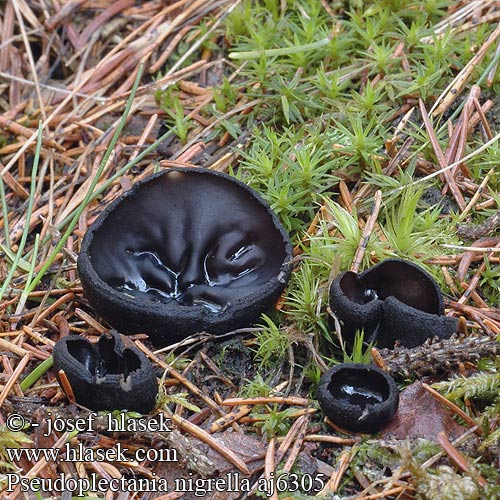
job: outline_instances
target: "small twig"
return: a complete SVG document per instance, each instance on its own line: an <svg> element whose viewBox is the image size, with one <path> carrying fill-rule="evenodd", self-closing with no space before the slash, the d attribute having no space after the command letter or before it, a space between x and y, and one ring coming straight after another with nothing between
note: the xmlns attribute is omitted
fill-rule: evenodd
<svg viewBox="0 0 500 500"><path fill-rule="evenodd" d="M484 271L486 267L486 258L481 264L476 272L468 284L468 288L462 296L458 301L459 304L463 304L467 301L469 297L475 290L478 285ZM487 258L490 259L493 255L494 252L489 252ZM500 242L495 245L495 248L500 248ZM499 213L500 216L500 210Z"/></svg>
<svg viewBox="0 0 500 500"><path fill-rule="evenodd" d="M460 215L459 220L464 220L466 215L470 212L472 208L476 203L479 198L483 192L491 177L495 171L495 167L492 167L487 173L471 199ZM461 230L464 226L459 226L457 233Z"/></svg>
<svg viewBox="0 0 500 500"><path fill-rule="evenodd" d="M296 420L290 429L289 436L296 436L296 438L288 458L283 466L283 470L289 472L292 468L296 461L302 448L302 446L306 436L307 428L309 424L309 417L306 415ZM298 427L293 429L293 435L291 431L296 423ZM281 445L280 448L281 451Z"/></svg>
<svg viewBox="0 0 500 500"><path fill-rule="evenodd" d="M265 458L264 471L264 476L266 480L271 482L275 484L276 479L274 478L275 468L275 439L276 438L272 437L269 442L268 447ZM272 494L270 498L273 500L278 500L278 496L277 494L276 487L272 487Z"/></svg>
<svg viewBox="0 0 500 500"><path fill-rule="evenodd" d="M476 53L473 57L453 80L439 97L436 101L431 109L431 114L434 116L441 114L449 108L450 106L460 94L469 78L477 66L482 60L490 47L500 35L500 26L498 26L491 34L486 41Z"/></svg>
<svg viewBox="0 0 500 500"><path fill-rule="evenodd" d="M100 334L107 333L108 329L102 325L96 320L83 310L79 308L75 308L75 315L86 323L98 333Z"/></svg>
<svg viewBox="0 0 500 500"><path fill-rule="evenodd" d="M457 235L461 238L467 240L476 240L481 238L486 235L493 233L500 225L500 210L499 210L483 222L477 226L471 227L472 226L459 225L457 229Z"/></svg>
<svg viewBox="0 0 500 500"><path fill-rule="evenodd" d="M450 371L458 367L465 362L476 362L483 358L495 358L500 352L500 345L496 340L483 335L471 335L466 337L455 335L450 339L432 343L428 342L417 348L411 349L397 347L393 350L381 349L380 353L384 359L390 373L394 376L412 377L416 375L420 377L445 371Z"/></svg>
<svg viewBox="0 0 500 500"><path fill-rule="evenodd" d="M69 402L75 404L76 400L71 384L68 379L64 370L61 368L58 372L60 383L61 386L69 401Z"/></svg>
<svg viewBox="0 0 500 500"><path fill-rule="evenodd" d="M444 432L439 432L437 438L438 442L449 457L461 470L465 472L472 473L474 477L481 486L484 487L487 485L487 481L478 473L472 469L466 460L463 456L453 445L448 439Z"/></svg>
<svg viewBox="0 0 500 500"><path fill-rule="evenodd" d="M88 40L107 20L120 13L127 8L134 5L134 0L118 0L109 5L103 12L92 20L81 33L76 43L75 49L78 49L84 46Z"/></svg>
<svg viewBox="0 0 500 500"><path fill-rule="evenodd" d="M381 356L379 351L377 348L373 347L371 349L371 356L373 361L376 366L386 371L387 371L387 367L382 356Z"/></svg>
<svg viewBox="0 0 500 500"><path fill-rule="evenodd" d="M313 442L323 442L332 444L343 445L353 445L360 441L359 439L347 438L341 438L337 436L327 435L310 434L304 437L304 441Z"/></svg>
<svg viewBox="0 0 500 500"><path fill-rule="evenodd" d="M460 161L452 163L418 179L408 184L395 188L391 190L386 193L387 195L391 195L399 192L409 187L417 185L426 183L427 181L447 172L462 163L464 163L475 157L484 151L497 142L500 138L500 132L494 136L494 137L466 156ZM496 204L492 201L489 206Z"/></svg>
<svg viewBox="0 0 500 500"><path fill-rule="evenodd" d="M2 350L9 351L21 357L26 355L28 354L26 350L20 347L16 344L12 342L0 338L0 347Z"/></svg>
<svg viewBox="0 0 500 500"><path fill-rule="evenodd" d="M56 310L61 306L67 303L72 301L75 297L73 293L69 293L64 295L58 299L48 307L43 310L40 314L36 316L36 320L29 326L34 326L39 323L45 319Z"/></svg>
<svg viewBox="0 0 500 500"><path fill-rule="evenodd" d="M252 405L273 403L278 404L286 404L291 405L306 406L310 404L310 402L308 399L297 397L292 396L288 397L280 397L276 396L274 397L265 397L243 398L233 398L227 399L222 402L222 405L227 406L235 406L243 404Z"/></svg>
<svg viewBox="0 0 500 500"><path fill-rule="evenodd" d="M323 495L336 492L339 486L343 476L349 465L349 464L353 457L351 448L346 450L342 451L338 459L333 473L329 480L324 487L316 496L323 496Z"/></svg>
<svg viewBox="0 0 500 500"><path fill-rule="evenodd" d="M473 427L477 426L477 422L472 418L464 412L464 411L451 401L446 398L437 391L425 383L422 383L422 387L438 401L449 409L458 416L470 426ZM478 428L478 434L482 433L480 428Z"/></svg>
<svg viewBox="0 0 500 500"><path fill-rule="evenodd" d="M19 362L11 377L9 379L5 385L0 395L0 408L8 396L10 391L17 382L23 371L29 362L31 357L30 353L26 353L22 359Z"/></svg>
<svg viewBox="0 0 500 500"><path fill-rule="evenodd" d="M438 140L427 113L424 102L420 99L419 101L420 109L422 116L431 144L449 188L458 205L461 210L465 209L466 204L462 194L457 186L454 178L448 168L450 166L447 161L442 151ZM462 161L452 163L454 167L458 166Z"/></svg>
<svg viewBox="0 0 500 500"><path fill-rule="evenodd" d="M209 429L210 432L213 433L220 431L230 426L234 423L239 421L242 418L249 414L253 409L253 405L242 405L237 407L231 412L218 419L212 423Z"/></svg>
<svg viewBox="0 0 500 500"><path fill-rule="evenodd" d="M181 383L194 394L202 400L218 415L225 415L220 406L208 396L205 394L175 369L164 362L152 352L141 342L138 340L134 342L146 355L166 371L170 375Z"/></svg>
<svg viewBox="0 0 500 500"><path fill-rule="evenodd" d="M380 210L382 198L382 194L381 190L377 190L375 194L375 198L371 214L367 220L366 224L363 231L358 247L354 256L352 264L350 270L355 273L358 272L363 259L364 254L368 245L370 237L377 219Z"/></svg>
<svg viewBox="0 0 500 500"><path fill-rule="evenodd" d="M281 443L278 449L276 460L276 463L279 464L294 441L302 428L304 428L304 422L307 421L308 423L308 415L303 415L296 419L290 428L288 432L284 438L276 438L276 441Z"/></svg>
<svg viewBox="0 0 500 500"><path fill-rule="evenodd" d="M238 389L235 385L213 361L204 353L200 351L200 356L202 360L209 369L228 386L234 389Z"/></svg>
<svg viewBox="0 0 500 500"><path fill-rule="evenodd" d="M139 153L140 148L144 145L147 139L150 135L158 119L158 113L154 113L149 119L137 143L134 151L130 157L129 162L133 161Z"/></svg>
<svg viewBox="0 0 500 500"><path fill-rule="evenodd" d="M35 84L36 95L39 102L40 110L42 117L44 121L46 120L45 105L41 93L39 83L38 73L36 68L32 50L27 35L23 16L22 16L18 2L12 2L15 10L18 23L22 36L26 52L27 57L29 62L33 80Z"/></svg>
<svg viewBox="0 0 500 500"><path fill-rule="evenodd" d="M457 269L457 277L459 281L464 281L467 272L473 260L475 253L489 251L487 252L500 251L500 248L492 247L500 242L500 237L495 238L487 238L489 239L475 241L470 247L461 247L465 251L462 255Z"/></svg>
<svg viewBox="0 0 500 500"><path fill-rule="evenodd" d="M75 11L78 11L79 9L87 0L71 0L71 1L64 3L61 9L56 14L52 16L47 20L45 24L48 30L55 30L58 26L73 15Z"/></svg>

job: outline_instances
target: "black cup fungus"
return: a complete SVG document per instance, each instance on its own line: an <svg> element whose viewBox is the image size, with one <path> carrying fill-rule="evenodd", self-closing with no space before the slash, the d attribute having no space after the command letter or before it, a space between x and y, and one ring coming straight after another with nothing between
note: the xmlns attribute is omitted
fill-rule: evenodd
<svg viewBox="0 0 500 500"><path fill-rule="evenodd" d="M414 263L400 259L387 259L358 275L349 271L340 274L331 284L329 296L330 309L342 323L342 336L348 342L352 344L356 330L364 329L364 340L368 342L375 341L379 347L393 348L396 342L406 347L415 347L434 337L441 339L449 338L457 330L457 319L444 316L444 304L441 290L431 275Z"/></svg>
<svg viewBox="0 0 500 500"><path fill-rule="evenodd" d="M318 388L317 397L323 412L331 421L342 428L353 432L372 433L377 432L393 418L397 411L399 400L399 392L393 379L379 368L362 364L350 363L335 365L321 377Z"/></svg>
<svg viewBox="0 0 500 500"><path fill-rule="evenodd" d="M158 390L158 384L151 362L142 352L129 341L126 344L117 331L110 331L111 338L106 334L101 335L97 343L93 344L86 338L74 335L63 337L55 344L53 350L54 366L59 379L59 370L63 370L71 386L76 402L92 410L128 410L148 413L154 407Z"/></svg>
<svg viewBox="0 0 500 500"><path fill-rule="evenodd" d="M123 333L147 333L156 345L168 345L199 331L222 334L252 323L278 299L290 276L292 249L289 237L276 216L260 196L243 183L225 174L200 168L178 168L167 170L138 183L106 208L85 234L78 260L78 268L85 295L98 314Z"/></svg>

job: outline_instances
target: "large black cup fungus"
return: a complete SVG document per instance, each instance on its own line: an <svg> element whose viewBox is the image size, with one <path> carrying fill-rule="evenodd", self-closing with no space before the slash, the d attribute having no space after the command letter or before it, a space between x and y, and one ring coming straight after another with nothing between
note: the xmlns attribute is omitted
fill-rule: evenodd
<svg viewBox="0 0 500 500"><path fill-rule="evenodd" d="M355 432L370 433L376 433L393 418L397 411L399 400L399 392L393 379L379 368L362 364L350 363L335 365L321 377L318 388L317 397L323 412L331 421L344 429Z"/></svg>
<svg viewBox="0 0 500 500"><path fill-rule="evenodd" d="M370 342L375 341L379 347L393 348L396 342L407 348L419 346L430 338L447 339L457 330L457 319L444 316L444 304L441 290L431 275L414 263L400 259L387 259L358 275L349 271L340 274L331 284L329 298L330 309L342 323L342 335L345 340L352 344L356 330L364 329L364 340Z"/></svg>
<svg viewBox="0 0 500 500"><path fill-rule="evenodd" d="M116 331L110 331L111 338L106 334L101 335L96 345L83 337L72 335L61 338L53 347L54 367L59 378L59 370L63 370L71 386L76 402L92 410L128 410L149 413L154 407L158 390L158 383L151 363L147 357L127 339L123 339Z"/></svg>
<svg viewBox="0 0 500 500"><path fill-rule="evenodd" d="M85 295L98 313L116 328L125 333L147 332L156 345L167 345L200 331L222 334L252 323L276 301L289 279L291 268L292 247L288 235L271 209L256 193L243 183L225 174L198 168L179 168L165 171L137 184L107 207L85 234L78 260L78 268Z"/></svg>

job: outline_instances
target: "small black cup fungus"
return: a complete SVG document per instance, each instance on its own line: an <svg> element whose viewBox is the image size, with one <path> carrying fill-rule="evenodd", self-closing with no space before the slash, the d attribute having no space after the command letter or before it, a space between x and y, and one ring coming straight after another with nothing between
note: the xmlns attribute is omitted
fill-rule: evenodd
<svg viewBox="0 0 500 500"><path fill-rule="evenodd" d="M84 238L78 260L78 269L86 297L98 313L116 328L125 333L147 332L155 345L168 345L199 331L221 334L251 324L264 311L273 305L285 287L291 272L292 247L288 235L271 209L255 192L243 183L225 174L200 168L178 168L165 171L140 182L108 206L88 230Z"/></svg>
<svg viewBox="0 0 500 500"><path fill-rule="evenodd" d="M330 285L329 303L332 311L342 323L342 335L345 340L352 344L356 330L364 329L364 340L368 342L375 341L379 347L393 348L396 342L407 348L419 346L430 338L447 339L457 330L457 319L444 316L444 304L441 290L431 275L414 263L400 259L387 259L358 275L349 271L340 274Z"/></svg>
<svg viewBox="0 0 500 500"><path fill-rule="evenodd" d="M335 365L321 377L318 388L317 397L323 412L331 421L344 429L355 432L368 433L376 433L392 419L396 413L399 401L399 392L393 379L379 368L362 364L350 363Z"/></svg>
<svg viewBox="0 0 500 500"><path fill-rule="evenodd" d="M72 335L61 338L53 347L54 367L59 378L59 370L63 370L72 388L76 402L92 410L126 410L137 411L144 414L150 412L155 404L158 388L158 384L151 362L140 350L127 339L123 339L117 331L110 331L111 338L106 334L101 335L96 345L83 337Z"/></svg>

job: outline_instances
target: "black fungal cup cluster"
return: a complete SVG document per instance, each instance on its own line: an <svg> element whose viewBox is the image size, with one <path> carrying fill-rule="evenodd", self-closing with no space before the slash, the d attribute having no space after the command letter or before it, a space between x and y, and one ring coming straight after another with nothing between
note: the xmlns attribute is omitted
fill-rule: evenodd
<svg viewBox="0 0 500 500"><path fill-rule="evenodd" d="M223 334L255 322L263 312L271 307L285 288L291 273L292 246L288 235L275 214L260 196L245 184L225 174L200 168L175 168L164 171L138 183L108 206L86 232L78 259L78 269L85 295L98 314L123 334L147 333L154 344L160 346L172 344L200 331ZM134 345L124 346L122 338L115 331L110 338L102 335L96 347L82 337L71 336L61 339L54 348L54 362L57 371L63 370L70 384L77 402L93 410L110 409L126 409L147 412L153 408L158 388L151 363Z"/></svg>
<svg viewBox="0 0 500 500"><path fill-rule="evenodd" d="M154 344L160 347L171 344L199 331L222 334L253 323L274 304L286 286L291 273L292 246L288 235L275 214L262 198L245 184L225 174L198 168L172 168L138 183L108 206L86 232L78 259L78 269L85 295L98 314L123 334L147 333ZM456 330L456 320L445 316L441 292L432 277L418 266L399 259L388 259L359 275L351 272L341 273L330 287L330 308L340 321L344 340L353 341L356 330L364 330L365 339L391 349L396 343L412 348L433 337L446 338ZM63 337L54 348L55 368L64 372L78 403L94 410L128 409L147 413L154 407L158 386L151 363L135 345L114 331L102 336L96 345L79 336ZM364 365L340 364L325 373L319 385L318 398L323 411L334 422L346 429L363 432L375 432L395 414L398 403L398 392L394 381L380 369Z"/></svg>
<svg viewBox="0 0 500 500"><path fill-rule="evenodd" d="M440 288L431 275L417 265L401 259L387 259L358 275L350 271L342 273L331 283L329 294L330 309L341 323L343 340L352 345L357 331L363 331L365 341L391 349L397 344L410 348L417 347L429 339L447 339L457 330L457 319L444 316L444 302ZM318 389L318 399L322 409L332 422L350 431L370 433L377 432L393 418L397 410L399 398L397 387L393 379L383 371L373 366L350 364L342 364L332 368L322 376Z"/></svg>

